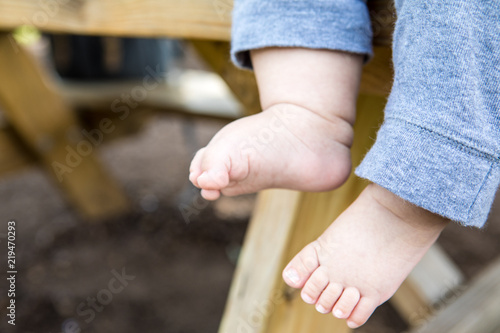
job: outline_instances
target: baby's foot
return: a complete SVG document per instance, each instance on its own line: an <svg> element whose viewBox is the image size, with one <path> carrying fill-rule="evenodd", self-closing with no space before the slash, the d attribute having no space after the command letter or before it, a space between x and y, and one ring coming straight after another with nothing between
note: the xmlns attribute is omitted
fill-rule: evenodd
<svg viewBox="0 0 500 333"><path fill-rule="evenodd" d="M288 285L295 288L302 288L301 296L306 303L315 304L318 312L331 313L338 318L347 319L348 327L355 328L365 323L377 306L389 299L429 248L435 241L447 223L446 219L409 203L377 185L372 184L368 186L352 205L315 241L306 246L287 266L283 273L283 278Z"/></svg>
<svg viewBox="0 0 500 333"><path fill-rule="evenodd" d="M338 187L346 180L350 172L351 164L349 148L352 142L352 125L347 121L335 116L325 117L301 107L290 104L279 104L269 108L264 112L235 121L221 129L205 148L199 149L191 164L189 178L194 185L202 189L201 194L206 199L215 201L221 194L228 195L235 195L254 192L268 188L285 188L306 191L325 191Z"/></svg>

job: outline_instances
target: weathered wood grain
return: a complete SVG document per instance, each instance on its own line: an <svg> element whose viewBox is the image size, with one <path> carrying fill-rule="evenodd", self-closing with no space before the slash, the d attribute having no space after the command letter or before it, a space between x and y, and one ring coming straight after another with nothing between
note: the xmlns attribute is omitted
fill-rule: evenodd
<svg viewBox="0 0 500 333"><path fill-rule="evenodd" d="M128 206L127 200L117 185L102 168L95 155L98 145L94 145L84 138L73 111L65 105L60 97L55 94L50 84L50 76L42 71L27 52L20 46L13 47L12 42L7 33L0 33L0 101L7 120L26 146L39 157L49 173L60 187L65 190L69 198L84 216L91 218L97 218L122 212L127 210Z"/></svg>
<svg viewBox="0 0 500 333"><path fill-rule="evenodd" d="M51 0L41 1L19 0L0 0L0 29L11 30L21 25L32 25L43 31L49 31L57 33L67 33L101 35L186 38L193 38L222 40L229 41L230 33L232 1L226 0L122 0Z"/></svg>

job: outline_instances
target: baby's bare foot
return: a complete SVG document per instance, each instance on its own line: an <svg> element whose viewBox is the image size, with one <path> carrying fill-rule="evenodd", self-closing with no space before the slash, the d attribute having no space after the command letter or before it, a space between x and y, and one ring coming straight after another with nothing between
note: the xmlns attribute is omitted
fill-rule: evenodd
<svg viewBox="0 0 500 333"><path fill-rule="evenodd" d="M356 328L365 323L377 306L390 298L429 248L435 241L447 223L445 219L413 205L405 201L377 185L368 186L352 205L315 241L306 246L287 266L283 273L283 278L288 285L295 288L302 288L301 296L306 303L315 304L318 312L325 313L332 312L334 316L347 320L349 327Z"/></svg>
<svg viewBox="0 0 500 333"><path fill-rule="evenodd" d="M304 108L291 104L278 104L261 113L238 120L228 125L218 132L206 147L199 150L191 163L189 178L194 185L202 189L201 194L206 199L215 201L221 194L228 195L235 195L254 192L268 188L285 188L306 191L324 191L338 187L346 180L350 172L351 164L349 148L352 142L352 125L347 121L335 116L327 118Z"/></svg>

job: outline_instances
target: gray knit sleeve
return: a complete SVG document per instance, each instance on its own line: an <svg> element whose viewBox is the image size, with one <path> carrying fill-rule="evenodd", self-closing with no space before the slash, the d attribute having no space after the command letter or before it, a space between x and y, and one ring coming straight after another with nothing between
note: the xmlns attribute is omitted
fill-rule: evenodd
<svg viewBox="0 0 500 333"><path fill-rule="evenodd" d="M394 35L393 55L395 74L393 88L385 110L385 120L377 136L376 142L356 171L357 175L369 179L414 204L468 226L484 226L500 181L500 9L496 1L469 0L465 1L449 0L422 1L418 0L397 0L396 4L398 19Z"/></svg>
<svg viewBox="0 0 500 333"><path fill-rule="evenodd" d="M235 64L244 68L252 69L249 50L273 46L282 47L298 47L341 50L361 54L371 55L371 43L372 35L369 15L365 1L361 0L235 0L233 13L231 58Z"/></svg>

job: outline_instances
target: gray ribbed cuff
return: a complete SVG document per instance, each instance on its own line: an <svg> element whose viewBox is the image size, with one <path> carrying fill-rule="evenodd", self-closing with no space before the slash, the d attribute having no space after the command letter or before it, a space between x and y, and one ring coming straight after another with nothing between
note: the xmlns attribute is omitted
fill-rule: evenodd
<svg viewBox="0 0 500 333"><path fill-rule="evenodd" d="M372 52L372 35L369 14L365 2L360 0L338 1L315 1L240 0L235 2L235 7L233 12L231 57L234 63L240 67L251 69L252 65L249 54L249 50L267 47L301 47L317 49L329 49L346 51L371 56Z"/></svg>
<svg viewBox="0 0 500 333"><path fill-rule="evenodd" d="M467 226L482 227L485 223L500 182L500 161L496 157L480 152L441 135L403 120L392 118L387 118L377 135L377 140L360 165L356 170L356 174L373 182L414 204Z"/></svg>

